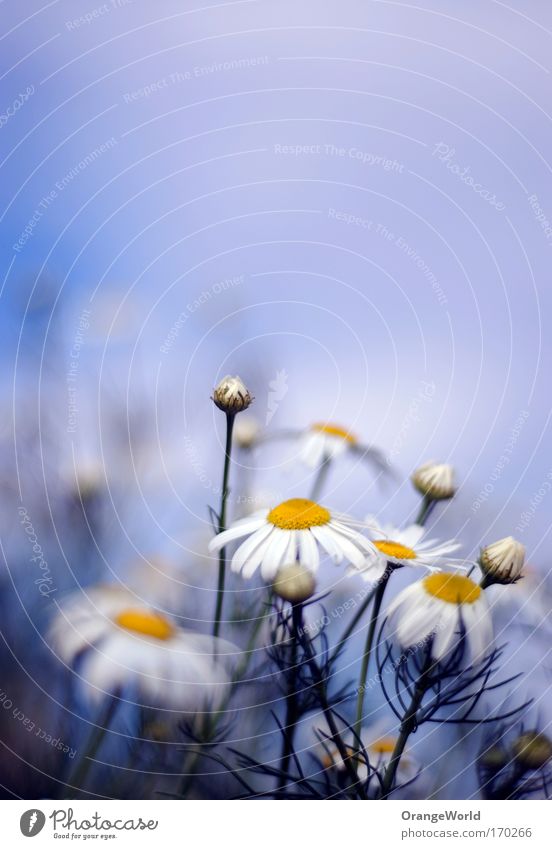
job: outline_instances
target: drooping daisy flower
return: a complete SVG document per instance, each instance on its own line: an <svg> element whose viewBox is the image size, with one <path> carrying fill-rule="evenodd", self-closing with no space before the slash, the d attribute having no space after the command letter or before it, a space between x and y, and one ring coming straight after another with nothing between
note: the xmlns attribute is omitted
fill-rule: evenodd
<svg viewBox="0 0 552 849"><path fill-rule="evenodd" d="M455 649L463 632L473 663L477 663L487 654L492 642L493 631L490 611L482 588L467 576L446 572L435 572L403 589L389 607L387 616L395 630L399 644L405 649L424 644L432 636L431 651L434 660L441 660Z"/></svg>
<svg viewBox="0 0 552 849"><path fill-rule="evenodd" d="M374 544L352 527L350 518L333 514L326 508L306 498L293 498L283 502L269 511L263 510L237 521L228 529L217 535L209 545L210 552L218 551L231 542L247 536L247 540L238 547L231 561L231 569L249 579L260 566L263 579L272 581L281 565L291 564L298 559L305 567L315 574L318 568L321 548L339 565L345 559L360 569L370 556L375 556Z"/></svg>
<svg viewBox="0 0 552 849"><path fill-rule="evenodd" d="M358 440L351 432L340 426L332 424L315 423L309 427L302 437L301 458L305 464L312 468L316 468L326 460L332 459L344 453L352 447L358 445Z"/></svg>
<svg viewBox="0 0 552 849"><path fill-rule="evenodd" d="M367 446L363 446L351 431L339 425L328 423L314 423L300 435L301 442L300 451L301 460L309 467L314 469L319 467L323 463L333 459L347 452L365 456L381 468L388 470L385 460L377 449Z"/></svg>
<svg viewBox="0 0 552 849"><path fill-rule="evenodd" d="M479 562L481 569L484 574L487 586L493 583L504 584L512 584L520 579L525 560L525 547L513 538L509 536L483 548Z"/></svg>
<svg viewBox="0 0 552 849"><path fill-rule="evenodd" d="M232 668L237 658L237 649L227 642L182 629L161 614L141 602L131 593L121 588L99 586L72 595L63 602L50 630L51 645L63 662L74 669L80 678L91 701L98 702L106 695L125 694L140 701L144 706L175 710L182 713L210 709L221 703L228 690Z"/></svg>
<svg viewBox="0 0 552 849"><path fill-rule="evenodd" d="M454 469L451 465L429 461L418 468L413 474L411 480L416 489L425 497L435 501L449 499L453 497L456 491L455 475Z"/></svg>
<svg viewBox="0 0 552 849"><path fill-rule="evenodd" d="M389 563L397 567L406 566L420 566L434 571L437 560L457 550L461 546L454 539L440 544L432 539L421 541L426 531L424 526L413 524L402 530L390 525L384 525L378 532L371 531L372 540L377 552L376 558L371 558L360 572L363 578L368 581L377 581L382 577ZM377 520L369 516L366 521L368 525L374 527L378 526Z"/></svg>

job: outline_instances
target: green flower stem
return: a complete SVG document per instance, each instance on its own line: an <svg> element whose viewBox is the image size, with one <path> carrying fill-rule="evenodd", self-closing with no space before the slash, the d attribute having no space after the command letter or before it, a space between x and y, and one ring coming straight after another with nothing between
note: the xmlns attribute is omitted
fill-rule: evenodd
<svg viewBox="0 0 552 849"><path fill-rule="evenodd" d="M354 728L357 740L357 745L359 749L363 716L364 699L370 659L372 651L374 638L376 631L378 619L383 599L389 578L393 570L393 566L389 563L387 568L375 589L374 598L364 651L362 661L357 694L356 714Z"/></svg>
<svg viewBox="0 0 552 849"><path fill-rule="evenodd" d="M421 504L419 512L414 522L419 525L424 525L431 513L437 503L437 501L428 497L429 496L424 496Z"/></svg>
<svg viewBox="0 0 552 849"><path fill-rule="evenodd" d="M357 697L356 712L354 729L356 734L358 747L360 747L360 742L366 684L377 624L380 611L388 581L395 567L389 562L386 570L376 587L373 594L374 601L362 660ZM429 516L436 502L436 501L425 496L415 523L423 525ZM362 610L357 613L358 619L369 602L368 598L364 604Z"/></svg>
<svg viewBox="0 0 552 849"><path fill-rule="evenodd" d="M377 590L377 585L367 595L363 601L357 612L345 630L341 638L337 644L331 656L331 662L335 661L338 654L342 647L350 637L361 618L374 597ZM426 504L424 500L416 521L417 524L424 524L430 513L430 509L436 502L432 501L431 504Z"/></svg>
<svg viewBox="0 0 552 849"><path fill-rule="evenodd" d="M310 495L310 500L317 502L321 495L326 482L331 463L331 457L326 457L319 466L316 475Z"/></svg>
<svg viewBox="0 0 552 849"><path fill-rule="evenodd" d="M70 774L65 784L69 789L65 798L73 799L82 788L85 779L110 725L118 705L118 696L114 695L106 698L102 706L102 710L90 733L84 749L84 753L75 766L74 770Z"/></svg>
<svg viewBox="0 0 552 849"><path fill-rule="evenodd" d="M267 600L264 604L266 611L255 618L253 627L241 662L237 667L232 686L231 693L235 686L246 673L248 668L251 657L256 648L256 639L264 622L270 617L269 607L272 601L272 588L269 586Z"/></svg>
<svg viewBox="0 0 552 849"><path fill-rule="evenodd" d="M415 729L417 725L417 714L428 686L429 673L433 665L431 655L431 641L427 649L423 668L415 687L411 701L402 719L398 739L383 778L381 787L380 798L387 799L394 787L396 775L406 744L410 735Z"/></svg>
<svg viewBox="0 0 552 849"><path fill-rule="evenodd" d="M297 684L297 667L300 630L303 626L303 607L301 603L292 604L292 632L291 653L289 671L288 690L286 696L286 710L282 751L280 763L280 770L287 776L292 753L294 749L294 740L297 723L299 718Z"/></svg>
<svg viewBox="0 0 552 849"><path fill-rule="evenodd" d="M356 626L362 617L365 611L374 598L377 589L376 585L366 596L363 601L357 612L345 630L341 638L337 644L330 658L330 663L333 663L342 647L346 642L353 632Z"/></svg>
<svg viewBox="0 0 552 849"><path fill-rule="evenodd" d="M235 415L227 412L226 417L226 436L225 455L220 509L219 518L218 533L222 533L226 528L226 513L228 496L229 490L228 486L232 443L232 435ZM219 553L219 564L217 594L215 614L213 626L213 636L218 637L220 631L225 583L226 561L226 550L224 546Z"/></svg>

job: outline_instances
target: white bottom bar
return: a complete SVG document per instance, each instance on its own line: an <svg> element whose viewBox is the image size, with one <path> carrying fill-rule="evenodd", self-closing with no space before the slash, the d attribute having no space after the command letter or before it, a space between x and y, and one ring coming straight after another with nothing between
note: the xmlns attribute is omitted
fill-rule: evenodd
<svg viewBox="0 0 552 849"><path fill-rule="evenodd" d="M45 801L36 802L0 801L3 830L3 846L29 846L29 838L37 837L36 846L101 845L108 843L121 847L140 845L184 849L192 844L214 849L229 842L243 849L275 849L304 846L342 847L349 844L362 847L378 846L390 849L413 846L458 847L503 846L539 849L551 846L549 817L551 809L547 802L435 802L413 801L362 802L330 801L311 802L157 801ZM283 803L289 806L283 817L281 809Z"/></svg>

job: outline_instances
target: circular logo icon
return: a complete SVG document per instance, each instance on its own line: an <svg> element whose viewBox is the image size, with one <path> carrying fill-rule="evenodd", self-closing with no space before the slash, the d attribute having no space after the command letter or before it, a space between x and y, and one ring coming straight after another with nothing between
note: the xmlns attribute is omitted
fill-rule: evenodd
<svg viewBox="0 0 552 849"><path fill-rule="evenodd" d="M43 812L37 809L30 809L22 814L20 821L20 829L23 835L29 837L36 836L43 828L46 822L46 818Z"/></svg>

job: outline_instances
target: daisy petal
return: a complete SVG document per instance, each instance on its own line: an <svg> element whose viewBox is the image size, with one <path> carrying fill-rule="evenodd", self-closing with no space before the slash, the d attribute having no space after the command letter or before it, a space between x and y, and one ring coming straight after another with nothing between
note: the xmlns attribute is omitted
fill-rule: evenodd
<svg viewBox="0 0 552 849"><path fill-rule="evenodd" d="M252 557L257 547L266 540L273 530L273 526L267 524L258 530L247 540L240 545L233 556L231 563L231 567L232 571L237 572L241 571L246 562Z"/></svg>
<svg viewBox="0 0 552 849"><path fill-rule="evenodd" d="M275 527L261 564L261 574L264 580L271 581L275 576L280 566L283 565L289 541L288 532L282 530Z"/></svg>
<svg viewBox="0 0 552 849"><path fill-rule="evenodd" d="M299 558L301 563L312 572L315 574L319 566L319 553L315 538L310 530L298 531L299 547Z"/></svg>
<svg viewBox="0 0 552 849"><path fill-rule="evenodd" d="M266 522L266 518L260 517L255 518L250 518L242 523L237 523L226 530L216 535L210 542L208 548L210 553L219 551L229 543L236 539L254 532L260 529Z"/></svg>

